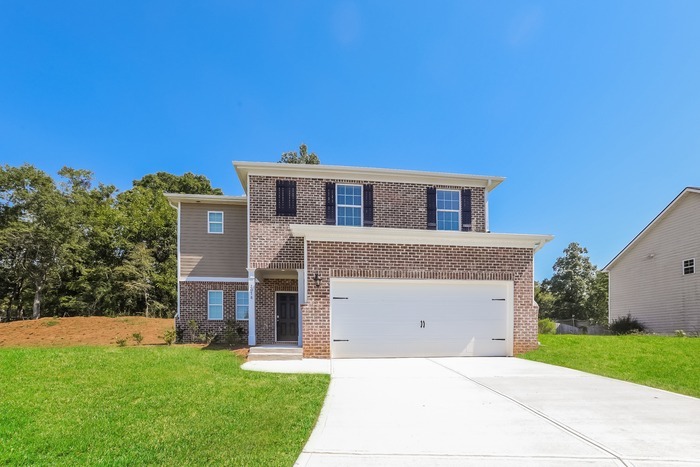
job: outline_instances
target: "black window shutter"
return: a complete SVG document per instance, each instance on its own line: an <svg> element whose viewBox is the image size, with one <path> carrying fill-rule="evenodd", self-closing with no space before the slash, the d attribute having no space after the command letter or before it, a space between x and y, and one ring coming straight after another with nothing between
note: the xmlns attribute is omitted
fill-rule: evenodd
<svg viewBox="0 0 700 467"><path fill-rule="evenodd" d="M276 215L281 216L296 216L296 181L282 180L276 180Z"/></svg>
<svg viewBox="0 0 700 467"><path fill-rule="evenodd" d="M436 220L436 187L427 187L427 229L432 230L436 230L437 225Z"/></svg>
<svg viewBox="0 0 700 467"><path fill-rule="evenodd" d="M373 185L369 184L363 185L363 226L368 227L373 226Z"/></svg>
<svg viewBox="0 0 700 467"><path fill-rule="evenodd" d="M461 231L472 231L472 210L471 197L472 189L461 189L461 202L462 206L461 219Z"/></svg>
<svg viewBox="0 0 700 467"><path fill-rule="evenodd" d="M326 182L326 225L336 225L336 208L335 187L335 183L331 182Z"/></svg>

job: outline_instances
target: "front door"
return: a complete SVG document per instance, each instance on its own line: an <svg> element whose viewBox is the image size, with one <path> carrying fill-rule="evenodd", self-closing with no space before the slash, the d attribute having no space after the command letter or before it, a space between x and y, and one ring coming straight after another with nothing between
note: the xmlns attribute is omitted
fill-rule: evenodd
<svg viewBox="0 0 700 467"><path fill-rule="evenodd" d="M277 335L277 341L298 341L298 297L297 293L283 293L281 292L276 294Z"/></svg>

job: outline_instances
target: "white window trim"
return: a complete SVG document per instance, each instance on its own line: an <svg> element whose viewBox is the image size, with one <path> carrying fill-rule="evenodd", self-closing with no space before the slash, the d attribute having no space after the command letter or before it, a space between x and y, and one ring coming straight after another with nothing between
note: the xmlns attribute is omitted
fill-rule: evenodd
<svg viewBox="0 0 700 467"><path fill-rule="evenodd" d="M436 188L435 194L436 218L435 220L436 224L436 230L447 231L451 231L453 232L462 230L461 226L462 226L461 212L462 212L461 194L461 190L449 189L442 189ZM445 192L456 192L458 195L458 201L459 205L457 210L449 209L439 209L437 204L438 200L438 194L440 191ZM445 212L457 212L458 216L458 229L456 230L439 229L439 224L438 219L440 211Z"/></svg>
<svg viewBox="0 0 700 467"><path fill-rule="evenodd" d="M238 321L249 321L250 313L250 300L249 291L247 290L237 290L235 294L235 320ZM247 295L248 299L248 304L244 306L246 306L248 313L248 318L243 319L238 317L238 309L239 305L238 300L238 294L240 293L244 293Z"/></svg>
<svg viewBox="0 0 700 467"><path fill-rule="evenodd" d="M224 232L224 212L222 211L207 211L207 230L209 234L223 234ZM212 232L211 229L212 222L210 219L210 214L213 214L211 213L216 213L221 214L221 232ZM217 224L220 222L213 222Z"/></svg>
<svg viewBox="0 0 700 467"><path fill-rule="evenodd" d="M695 258L688 258L683 260L682 261L682 271L683 275L686 275L695 274L696 270L696 263ZM692 267L692 272L685 273L685 269L686 269L685 263L688 261L692 261L692 265L687 267Z"/></svg>
<svg viewBox="0 0 700 467"><path fill-rule="evenodd" d="M207 297L207 321L224 321L224 295L223 290L208 290ZM210 301L210 297L212 292L221 292L221 305L222 314L221 312L222 318L211 318L210 312L210 308L211 304ZM217 306L219 305L214 305Z"/></svg>
<svg viewBox="0 0 700 467"><path fill-rule="evenodd" d="M360 187L360 200L361 202L359 207L360 209L360 223L359 227L362 227L364 224L364 190L363 185L359 184L345 183L336 183L335 191L336 203L335 215L336 221L336 225L340 225L338 221L339 215L338 217L339 207L344 207L357 208L358 206L354 205L340 204L337 202L338 198L338 188L341 186L356 186ZM352 225L347 227L353 227Z"/></svg>

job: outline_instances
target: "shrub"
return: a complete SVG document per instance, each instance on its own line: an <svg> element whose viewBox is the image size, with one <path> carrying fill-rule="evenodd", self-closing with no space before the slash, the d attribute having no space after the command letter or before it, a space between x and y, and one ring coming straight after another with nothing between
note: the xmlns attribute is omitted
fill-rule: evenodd
<svg viewBox="0 0 700 467"><path fill-rule="evenodd" d="M538 330L539 334L556 334L556 323L550 319L546 318L538 320Z"/></svg>
<svg viewBox="0 0 700 467"><path fill-rule="evenodd" d="M685 331L683 330L676 330L675 332L675 336L678 337L687 337L687 335Z"/></svg>
<svg viewBox="0 0 700 467"><path fill-rule="evenodd" d="M184 332L185 332L184 328L180 326L176 326L175 331L175 342L180 343L182 343L184 339Z"/></svg>
<svg viewBox="0 0 700 467"><path fill-rule="evenodd" d="M199 328L197 323L194 319L190 319L187 323L187 326L190 333L190 339L193 341L197 341L198 336L199 336L198 332Z"/></svg>
<svg viewBox="0 0 700 467"><path fill-rule="evenodd" d="M117 346L121 347L125 347L127 342L127 339L125 338L116 338L116 342Z"/></svg>
<svg viewBox="0 0 700 467"><path fill-rule="evenodd" d="M245 336L244 328L233 319L229 319L225 321L224 340L225 343L231 346L243 343Z"/></svg>
<svg viewBox="0 0 700 467"><path fill-rule="evenodd" d="M135 333L133 333L132 336L137 345L140 345L143 340L143 335L139 332Z"/></svg>
<svg viewBox="0 0 700 467"><path fill-rule="evenodd" d="M617 335L631 334L642 333L646 330L646 326L637 319L632 317L629 312L628 315L617 318L610 323L609 327L612 334Z"/></svg>
<svg viewBox="0 0 700 467"><path fill-rule="evenodd" d="M176 331L173 329L167 329L161 337L164 341L166 345L171 346L176 339Z"/></svg>

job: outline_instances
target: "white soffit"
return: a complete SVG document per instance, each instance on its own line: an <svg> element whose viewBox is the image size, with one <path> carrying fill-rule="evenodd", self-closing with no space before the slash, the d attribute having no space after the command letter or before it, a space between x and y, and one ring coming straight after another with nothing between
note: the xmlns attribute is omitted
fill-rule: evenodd
<svg viewBox="0 0 700 467"><path fill-rule="evenodd" d="M248 175L262 175L282 177L330 179L343 180L410 183L433 185L473 187L482 187L490 191L502 182L506 178L497 176L487 176L394 169L326 165L274 163L270 162L254 162L234 161L233 164L236 170L243 188L247 192Z"/></svg>
<svg viewBox="0 0 700 467"><path fill-rule="evenodd" d="M549 235L512 234L446 231L388 228L291 224L290 228L292 235L296 237L303 237L307 240L314 241L372 243L401 244L448 245L463 246L528 248L537 251L554 237Z"/></svg>
<svg viewBox="0 0 700 467"><path fill-rule="evenodd" d="M193 194L171 193L163 193L170 202L193 203L224 204L247 205L247 197L245 196L206 195Z"/></svg>

